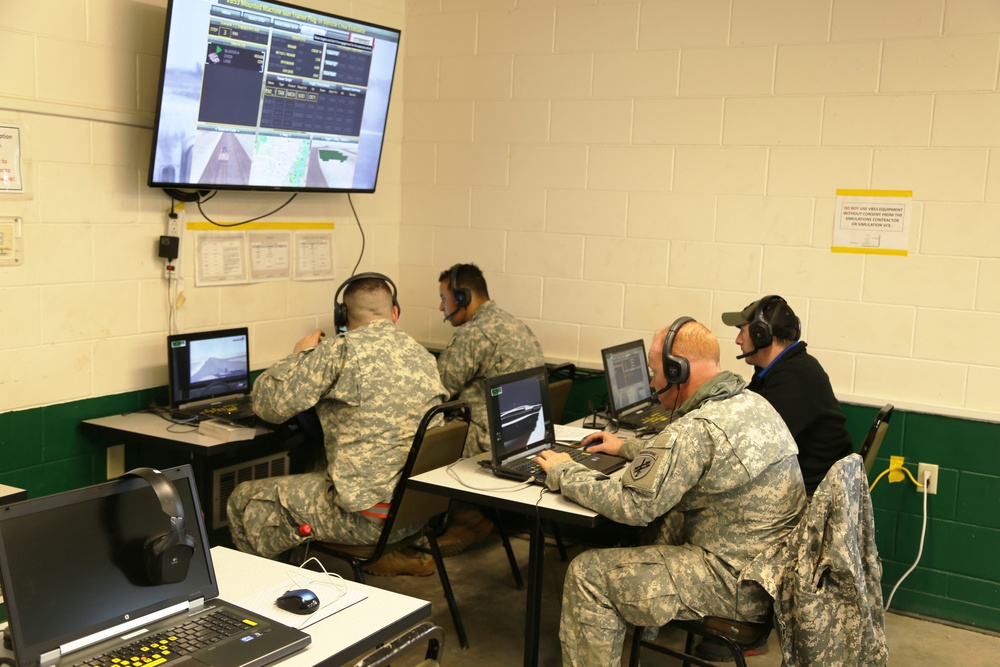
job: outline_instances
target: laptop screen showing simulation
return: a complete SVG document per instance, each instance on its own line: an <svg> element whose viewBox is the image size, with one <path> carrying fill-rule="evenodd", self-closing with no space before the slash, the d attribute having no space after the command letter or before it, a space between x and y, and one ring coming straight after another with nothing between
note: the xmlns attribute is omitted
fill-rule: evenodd
<svg viewBox="0 0 1000 667"><path fill-rule="evenodd" d="M615 418L637 407L649 405L653 396L648 373L648 361L643 341L641 339L601 350L610 398L612 413Z"/></svg>
<svg viewBox="0 0 1000 667"><path fill-rule="evenodd" d="M248 328L242 327L232 329L172 335L167 338L170 403L172 408L181 408L187 405L213 401L223 397L236 397L250 393Z"/></svg>
<svg viewBox="0 0 1000 667"><path fill-rule="evenodd" d="M39 656L73 642L189 600L216 598L218 589L190 466L162 471L174 483L186 517L185 531L194 538L195 549L185 580L152 586L144 570L143 543L154 534L169 531L169 520L147 482L137 478L109 482L0 508L0 573L20 665L37 663Z"/></svg>
<svg viewBox="0 0 1000 667"><path fill-rule="evenodd" d="M493 448L493 463L497 465L526 451L556 442L551 413L547 375L544 366L487 379L485 383L489 423Z"/></svg>

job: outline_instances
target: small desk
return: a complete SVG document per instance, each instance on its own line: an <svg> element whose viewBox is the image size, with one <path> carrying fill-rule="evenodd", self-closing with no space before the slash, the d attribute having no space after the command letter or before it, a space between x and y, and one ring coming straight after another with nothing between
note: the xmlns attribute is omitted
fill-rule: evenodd
<svg viewBox="0 0 1000 667"><path fill-rule="evenodd" d="M304 631L311 635L313 641L306 648L291 655L277 663L281 667L337 667L354 660L429 617L431 613L431 604L427 601L345 580L345 585L354 589L363 589L368 598L307 627ZM220 590L220 597L234 604L258 587L279 580L287 580L286 571L293 566L222 547L214 547L211 551ZM0 656L10 657L10 652L0 648Z"/></svg>
<svg viewBox="0 0 1000 667"><path fill-rule="evenodd" d="M303 650L295 653L278 663L282 667L338 667L360 657L432 615L430 602L346 580L343 584L353 589L363 589L368 598L307 627L303 630L312 636L312 643ZM220 597L235 604L256 586L279 579L287 580L286 571L293 566L223 547L213 547L211 551L220 589Z"/></svg>
<svg viewBox="0 0 1000 667"><path fill-rule="evenodd" d="M548 519L562 523L592 528L607 520L599 514L565 498L561 494L549 492L542 494L543 486L533 485L510 492L494 489L508 485L512 489L519 487L519 483L498 478L477 462L488 455L461 460L452 466L452 471L463 481L471 486L488 487L494 490L468 488L448 474L447 467L439 468L408 479L408 488L447 496L471 503L510 511L541 519ZM538 664L539 620L541 609L541 581L543 573L545 540L540 520L530 521L530 533L524 651L523 665L533 667Z"/></svg>
<svg viewBox="0 0 1000 667"><path fill-rule="evenodd" d="M206 521L210 530L218 529L214 522L212 510L213 490L212 486L213 458L250 448L256 445L267 445L272 431L262 426L256 426L255 438L247 440L225 442L199 433L197 423L174 423L150 412L135 412L82 421L84 428L106 437L117 438L126 445L147 446L175 451L186 454L194 469L202 508L206 513Z"/></svg>

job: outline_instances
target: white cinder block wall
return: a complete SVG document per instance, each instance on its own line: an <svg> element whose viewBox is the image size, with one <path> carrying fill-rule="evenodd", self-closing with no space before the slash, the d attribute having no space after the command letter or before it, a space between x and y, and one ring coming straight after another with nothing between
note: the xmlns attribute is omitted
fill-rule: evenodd
<svg viewBox="0 0 1000 667"><path fill-rule="evenodd" d="M437 311L436 274L455 261L476 261L486 271L495 300L532 323L550 356L594 363L601 347L650 334L683 313L708 322L723 340L727 367L746 373L718 316L765 293L783 293L803 319L806 338L829 371L841 399L997 420L1000 361L993 338L1000 324L1000 97L997 93L1000 3L989 0L308 0L315 7L405 29L378 194L353 197L367 237L362 268L399 277L404 328L423 340L443 342L451 333ZM0 14L0 41L15 58L0 79L0 124L21 128L25 194L0 196L0 215L24 218L24 266L0 268L0 412L163 385L167 294L154 248L169 200L145 185L165 0L4 0ZM248 323L252 327L254 366L259 368L282 356L299 336L316 326L328 326L336 281L195 289L190 237L182 257L186 301L179 324L187 330ZM836 188L913 189L913 224L908 258L831 254ZM360 236L345 196L301 195L274 220L336 222L337 279L349 275L360 250ZM205 213L228 222L263 214L284 201L279 195L219 194Z"/></svg>
<svg viewBox="0 0 1000 667"><path fill-rule="evenodd" d="M156 242L164 230L169 197L145 186L162 45L166 0L0 0L0 40L11 64L0 77L0 126L16 126L21 130L24 195L0 194L0 216L23 217L24 266L0 266L0 412L58 403L158 386L166 383L167 292L162 260L156 257ZM183 331L250 325L252 365L258 369L289 353L296 340L317 327L331 328L333 297L340 280L349 276L361 249L361 238L345 195L301 195L269 221L335 222L337 281L276 282L221 288L194 288L193 235L183 237L181 265L185 302L178 319ZM399 171L403 111L400 76L397 80L377 194L355 196L353 201L364 226L367 247L359 270L397 271L400 203ZM246 220L277 208L288 195L225 192L204 206L206 215L223 222ZM310 0L315 7L385 25L404 26L404 0ZM193 207L189 209L188 221L204 220Z"/></svg>
<svg viewBox="0 0 1000 667"><path fill-rule="evenodd" d="M995 420L1000 416L1000 356L995 339L1000 327L1000 118L1000 1L983 0L412 0L406 3L400 274L407 294L405 327L420 339L445 341L451 332L436 310L434 287L438 272L456 261L476 261L486 272L494 299L531 323L549 356L595 364L601 347L650 334L684 313L709 324L722 340L726 367L747 374L749 369L735 360L735 330L721 326L720 315L769 292L785 295L804 322L804 337L829 371L840 399ZM908 258L830 253L837 188L906 189L914 193Z"/></svg>

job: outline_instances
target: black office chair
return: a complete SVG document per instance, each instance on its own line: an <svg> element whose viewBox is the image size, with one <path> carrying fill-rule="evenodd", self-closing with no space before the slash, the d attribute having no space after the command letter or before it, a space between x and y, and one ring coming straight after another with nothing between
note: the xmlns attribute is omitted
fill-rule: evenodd
<svg viewBox="0 0 1000 667"><path fill-rule="evenodd" d="M751 623L715 617L707 617L697 621L673 620L663 627L673 627L686 632L685 647L683 651L648 640L643 640L643 627L634 628L629 663L629 667L638 667L641 649L645 648L682 660L685 667L691 663L701 667L718 667L718 663L698 657L694 652L694 639L696 635L713 639L730 651L733 660L738 667L748 667L742 649L736 644L752 644L757 642L763 632L770 632L771 623Z"/></svg>
<svg viewBox="0 0 1000 667"><path fill-rule="evenodd" d="M858 452L864 462L866 475L869 475L874 465L875 459L886 433L890 419L894 409L893 404L887 404L879 410L871 427Z"/></svg>
<svg viewBox="0 0 1000 667"><path fill-rule="evenodd" d="M427 539L462 648L468 648L469 644L437 541L444 528L444 519L451 501L445 496L406 489L409 477L453 463L461 457L471 418L471 412L467 403L456 401L435 406L425 414L416 432L411 449L392 497L387 517L377 544L360 546L318 542L309 543L311 548L348 562L351 566L355 582L364 583L363 566L374 563L385 554L406 546L413 546L423 538ZM389 537L395 529L421 523L425 527L408 538L389 544ZM442 426L431 427L432 422L440 415L448 415L453 418Z"/></svg>

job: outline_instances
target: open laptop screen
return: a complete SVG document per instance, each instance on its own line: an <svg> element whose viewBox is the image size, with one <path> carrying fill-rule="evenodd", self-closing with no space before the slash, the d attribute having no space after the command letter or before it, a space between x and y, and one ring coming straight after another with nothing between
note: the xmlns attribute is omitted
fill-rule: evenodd
<svg viewBox="0 0 1000 667"><path fill-rule="evenodd" d="M17 503L0 508L0 575L19 665L38 664L39 656L60 646L190 600L216 598L218 591L190 465L163 471L173 482L183 505L186 531L194 540L195 550L185 579L179 583L151 585L144 567L143 545L152 535L168 532L169 522L153 490L144 479L129 478Z"/></svg>
<svg viewBox="0 0 1000 667"><path fill-rule="evenodd" d="M177 408L189 403L207 401L225 396L250 393L248 327L241 328L173 335L167 337L169 379L171 407Z"/></svg>
<svg viewBox="0 0 1000 667"><path fill-rule="evenodd" d="M610 396L612 410L615 417L630 410L636 406L649 404L652 394L648 372L648 362L643 341L641 339L601 350Z"/></svg>
<svg viewBox="0 0 1000 667"><path fill-rule="evenodd" d="M545 443L554 443L554 427L551 416L547 372L544 366L486 379L484 383L486 394L487 410L495 463L504 460Z"/></svg>

